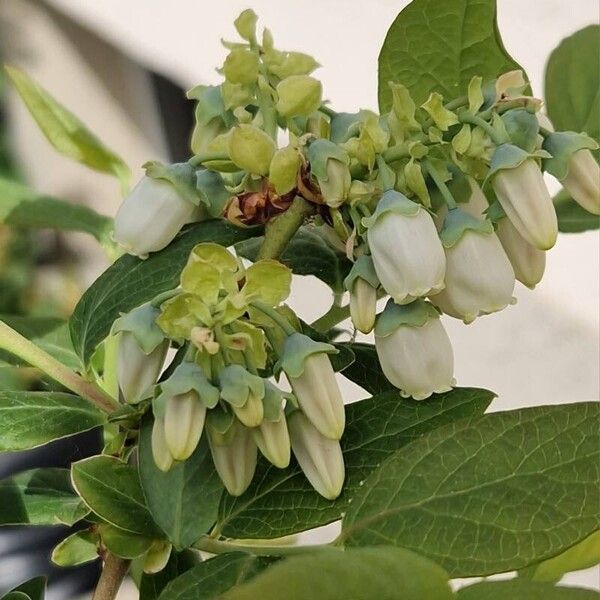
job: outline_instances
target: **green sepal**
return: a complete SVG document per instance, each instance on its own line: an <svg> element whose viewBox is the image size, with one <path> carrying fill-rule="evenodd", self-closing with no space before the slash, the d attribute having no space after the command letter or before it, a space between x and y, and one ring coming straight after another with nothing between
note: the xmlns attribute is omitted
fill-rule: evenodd
<svg viewBox="0 0 600 600"><path fill-rule="evenodd" d="M501 118L512 144L517 146L528 152L534 151L538 141L539 127L539 123L534 113L522 108L517 108L506 111Z"/></svg>
<svg viewBox="0 0 600 600"><path fill-rule="evenodd" d="M307 358L312 355L321 353L336 354L339 352L333 345L326 343L314 341L309 337L300 333L294 333L286 338L282 354L275 366L275 372L279 374L282 370L289 376L295 378L300 377L304 371L304 365Z"/></svg>
<svg viewBox="0 0 600 600"><path fill-rule="evenodd" d="M227 81L236 84L248 85L256 82L259 72L259 58L257 53L246 48L240 47L236 47L228 54L223 65L222 71Z"/></svg>
<svg viewBox="0 0 600 600"><path fill-rule="evenodd" d="M252 43L256 43L256 26L258 17L252 9L246 9L234 20L234 25L240 36L244 39Z"/></svg>
<svg viewBox="0 0 600 600"><path fill-rule="evenodd" d="M220 406L207 413L206 420L206 425L213 436L220 438L221 442L227 443L229 437L234 434L236 428L232 427L235 421L234 413L226 411Z"/></svg>
<svg viewBox="0 0 600 600"><path fill-rule="evenodd" d="M474 217L459 208L454 208L448 211L440 236L442 243L445 248L450 248L458 242L467 231L473 231L485 235L492 234L494 231L493 224L488 219L482 220Z"/></svg>
<svg viewBox="0 0 600 600"><path fill-rule="evenodd" d="M209 382L203 370L194 362L185 361L178 365L169 378L160 384L160 393L153 402L153 410L155 417L160 418L164 417L165 404L169 398L179 395L194 391L198 394L198 400L206 407L210 409L215 407L219 400L219 390Z"/></svg>
<svg viewBox="0 0 600 600"><path fill-rule="evenodd" d="M148 355L162 343L165 338L164 333L157 324L156 320L161 311L150 303L146 303L131 310L114 321L111 331L112 334L123 332L131 332L135 338L139 346L144 353Z"/></svg>
<svg viewBox="0 0 600 600"><path fill-rule="evenodd" d="M367 228L373 226L380 217L387 213L394 213L409 216L415 216L422 208L420 205L410 200L403 194L395 190L387 190L378 203L375 211L371 217L363 218L362 223Z"/></svg>
<svg viewBox="0 0 600 600"><path fill-rule="evenodd" d="M172 185L180 197L198 207L201 202L201 198L196 187L196 169L187 162L170 164L166 165L158 161L148 161L143 166L148 177L166 182Z"/></svg>
<svg viewBox="0 0 600 600"><path fill-rule="evenodd" d="M348 166L350 162L348 154L343 148L328 140L323 139L319 139L310 144L307 152L312 174L319 180L328 181L327 166L328 159L334 159Z"/></svg>
<svg viewBox="0 0 600 600"><path fill-rule="evenodd" d="M198 85L188 91L186 95L188 99L192 99L197 101L195 115L197 124L203 126L207 124L216 117L223 116L226 110L224 105L220 86L212 86Z"/></svg>
<svg viewBox="0 0 600 600"><path fill-rule="evenodd" d="M439 314L436 308L430 303L422 299L418 299L408 304L402 305L398 305L391 298L387 303L383 312L378 315L375 327L375 335L378 337L386 337L392 334L401 326L420 327L424 325L430 320L434 318L439 318Z"/></svg>
<svg viewBox="0 0 600 600"><path fill-rule="evenodd" d="M594 150L598 149L598 144L591 138L585 134L568 131L562 132L554 132L545 137L543 148L552 156L544 161L543 165L545 170L561 181L568 175L570 160L574 153L582 149Z"/></svg>
<svg viewBox="0 0 600 600"><path fill-rule="evenodd" d="M331 125L330 138L333 143L338 144L345 142L354 135L358 135L359 131L359 125L361 121L361 112L355 113L349 113L341 112L334 115L331 121Z"/></svg>
<svg viewBox="0 0 600 600"><path fill-rule="evenodd" d="M264 380L265 390L265 394L262 401L264 410L264 420L271 422L278 422L283 414L282 409L284 405L284 402L289 395L284 392L268 380Z"/></svg>
<svg viewBox="0 0 600 600"><path fill-rule="evenodd" d="M196 172L196 187L201 201L207 208L208 213L212 217L218 217L222 215L226 204L232 194L226 189L223 179L219 173L205 169L198 169Z"/></svg>
<svg viewBox="0 0 600 600"><path fill-rule="evenodd" d="M227 366L219 372L220 394L221 398L233 406L238 407L244 406L249 398L250 394L260 399L264 398L265 392L264 380L258 376L252 374L241 365L233 364Z"/></svg>
<svg viewBox="0 0 600 600"><path fill-rule="evenodd" d="M492 157L489 171L483 185L485 186L490 179L501 170L516 168L532 156L532 154L513 144L504 143L498 146L497 147Z"/></svg>
<svg viewBox="0 0 600 600"><path fill-rule="evenodd" d="M190 338L191 330L198 325L211 326L215 323L209 307L198 297L192 294L186 293L182 293L164 302L161 307L161 313L157 319L157 323L162 330L166 333L168 337L180 343Z"/></svg>
<svg viewBox="0 0 600 600"><path fill-rule="evenodd" d="M485 212L486 216L492 223L496 223L506 217L506 214L500 203L497 199L494 199L488 208Z"/></svg>
<svg viewBox="0 0 600 600"><path fill-rule="evenodd" d="M380 283L375 270L372 258L368 255L360 255L354 263L348 275L344 280L344 286L346 290L351 291L354 283L358 278L362 279L374 288L379 288Z"/></svg>

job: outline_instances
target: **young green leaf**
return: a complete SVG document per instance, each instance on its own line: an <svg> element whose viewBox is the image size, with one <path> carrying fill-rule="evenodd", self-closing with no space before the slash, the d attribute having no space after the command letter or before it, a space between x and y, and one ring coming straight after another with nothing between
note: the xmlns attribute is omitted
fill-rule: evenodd
<svg viewBox="0 0 600 600"><path fill-rule="evenodd" d="M483 582L468 586L460 590L457 595L457 600L576 600L597 600L598 596L597 592L587 589L561 586L555 587L550 584L530 581L519 579L491 582Z"/></svg>
<svg viewBox="0 0 600 600"><path fill-rule="evenodd" d="M188 550L180 552L173 551L165 568L161 571L153 575L143 573L139 584L140 600L158 600L164 588L171 582L200 563L200 558L199 553Z"/></svg>
<svg viewBox="0 0 600 600"><path fill-rule="evenodd" d="M162 534L154 522L145 502L137 471L132 467L114 457L106 456L94 456L72 464L71 475L74 487L88 507L105 521L127 532L159 538Z"/></svg>
<svg viewBox="0 0 600 600"><path fill-rule="evenodd" d="M466 94L472 76L481 76L485 82L494 79L502 73L521 68L508 54L501 40L496 21L496 0L414 0L399 13L389 29L379 56L379 106L382 113L389 111L392 105L392 93L388 82L400 82L408 89L417 105L426 101L432 91L441 93L447 101Z"/></svg>
<svg viewBox="0 0 600 600"><path fill-rule="evenodd" d="M224 495L221 502L218 527L225 536L243 538L274 538L317 527L339 519L348 508L350 499L360 490L366 477L389 455L430 430L464 417L482 414L494 396L490 391L469 388L459 388L445 394L435 396L423 402L401 399L397 392L384 393L346 407L347 426L341 441L346 468L346 479L342 495L335 501L325 500L314 491L295 462L287 470L281 470L260 461L254 481L247 492L239 498Z"/></svg>
<svg viewBox="0 0 600 600"><path fill-rule="evenodd" d="M88 513L88 509L74 491L71 484L68 470L59 468L39 468L22 472L0 481L0 525L72 525L81 519Z"/></svg>
<svg viewBox="0 0 600 600"><path fill-rule="evenodd" d="M88 402L72 394L57 392L0 391L0 452L23 450L36 447L57 439L85 431L104 424L106 420L104 414Z"/></svg>
<svg viewBox="0 0 600 600"><path fill-rule="evenodd" d="M556 406L542 406L486 415L475 419L465 419L428 433L389 458L365 480L365 485L354 496L343 521L342 537L347 545L398 544L436 560L454 576L468 577L518 569L562 552L594 531L598 526L600 451L600 406L593 402Z"/></svg>
<svg viewBox="0 0 600 600"><path fill-rule="evenodd" d="M3 597L3 600L22 600L26 599L31 600L44 600L47 578L44 576L39 576L24 582L12 590L7 596Z"/></svg>
<svg viewBox="0 0 600 600"><path fill-rule="evenodd" d="M248 583L233 588L221 596L222 600L279 600L284 589L286 600L306 600L314 598L321 600L346 600L350 598L358 600L451 600L455 597L449 587L447 574L436 564L407 550L382 546L375 548L352 549L347 551L336 550L322 551L295 557L280 562L257 576Z"/></svg>
<svg viewBox="0 0 600 600"><path fill-rule="evenodd" d="M57 151L95 170L114 175L119 178L125 190L128 186L130 172L123 160L106 147L95 135L91 133L79 119L59 103L44 89L35 82L24 72L16 68L6 66L5 70L29 111L48 140Z"/></svg>
<svg viewBox="0 0 600 600"><path fill-rule="evenodd" d="M99 558L97 544L98 540L98 536L88 530L82 530L74 533L62 540L54 549L51 556L52 563L62 567L74 566L91 562Z"/></svg>

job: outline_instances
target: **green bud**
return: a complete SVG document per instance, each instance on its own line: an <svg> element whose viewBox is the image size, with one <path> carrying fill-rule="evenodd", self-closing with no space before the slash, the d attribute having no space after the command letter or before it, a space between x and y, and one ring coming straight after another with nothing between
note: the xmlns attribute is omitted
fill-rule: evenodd
<svg viewBox="0 0 600 600"><path fill-rule="evenodd" d="M277 86L278 100L276 106L278 113L285 118L290 118L298 116L307 116L317 110L321 104L322 90L321 82L307 75L292 75L281 81Z"/></svg>
<svg viewBox="0 0 600 600"><path fill-rule="evenodd" d="M226 366L219 374L219 378L221 398L230 404L235 414L242 423L249 427L256 427L262 422L264 414L262 399L265 394L264 381L259 377L250 373L242 366L234 364Z"/></svg>
<svg viewBox="0 0 600 600"><path fill-rule="evenodd" d="M151 448L154 461L158 469L164 472L168 472L173 463L173 458L166 443L164 420L163 418L156 418L153 425L151 440Z"/></svg>
<svg viewBox="0 0 600 600"><path fill-rule="evenodd" d="M257 54L250 50L242 48L234 48L227 57L223 66L223 71L227 81L236 84L250 84L255 83L258 77L259 60Z"/></svg>
<svg viewBox="0 0 600 600"><path fill-rule="evenodd" d="M263 420L259 427L252 430L253 438L261 453L275 466L279 468L285 468L289 465L291 453L290 450L290 439L286 419L282 410L278 421L271 421Z"/></svg>
<svg viewBox="0 0 600 600"><path fill-rule="evenodd" d="M273 185L277 194L282 195L287 193L296 187L298 174L301 164L301 159L297 149L292 146L288 146L280 149L274 154L270 165L269 174L269 180Z"/></svg>
<svg viewBox="0 0 600 600"><path fill-rule="evenodd" d="M438 128L443 131L447 131L451 125L457 124L459 121L457 115L445 108L443 104L443 96L436 92L432 92L427 101L420 106L430 115L430 116Z"/></svg>
<svg viewBox="0 0 600 600"><path fill-rule="evenodd" d="M246 9L235 19L234 24L240 36L244 39L250 42L255 42L256 38L256 26L258 18L255 12L251 9Z"/></svg>
<svg viewBox="0 0 600 600"><path fill-rule="evenodd" d="M347 197L351 186L351 176L349 168L350 158L343 148L328 140L318 139L309 146L308 157L311 168L311 174L317 179L323 199L328 206L335 208L341 205Z"/></svg>
<svg viewBox="0 0 600 600"><path fill-rule="evenodd" d="M145 574L154 574L163 570L168 563L172 549L172 545L165 540L156 540L147 552L144 558L143 569Z"/></svg>
<svg viewBox="0 0 600 600"><path fill-rule="evenodd" d="M309 55L299 52L283 52L275 50L272 47L265 49L263 59L269 71L282 80L291 76L302 75L308 75L320 65ZM263 39L263 47L268 44L272 44L272 39ZM268 34L267 29L264 34Z"/></svg>
<svg viewBox="0 0 600 600"><path fill-rule="evenodd" d="M421 130L421 126L415 119L416 106L407 88L400 83L389 83L392 93L392 109L388 116L388 121L392 135L397 143L401 143L413 132Z"/></svg>
<svg viewBox="0 0 600 600"><path fill-rule="evenodd" d="M232 161L241 169L257 175L268 175L271 161L276 150L276 145L273 139L263 131L252 125L240 125L232 130L228 138L228 152Z"/></svg>

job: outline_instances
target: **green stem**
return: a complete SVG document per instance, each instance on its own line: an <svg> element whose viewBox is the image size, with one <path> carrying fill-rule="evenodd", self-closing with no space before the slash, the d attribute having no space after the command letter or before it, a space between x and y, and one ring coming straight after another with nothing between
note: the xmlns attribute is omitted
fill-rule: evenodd
<svg viewBox="0 0 600 600"><path fill-rule="evenodd" d="M408 158L410 155L407 143L401 143L387 148L381 155L386 162L393 162L400 159L404 158Z"/></svg>
<svg viewBox="0 0 600 600"><path fill-rule="evenodd" d="M430 161L426 160L421 163L425 168L427 172L438 188L449 209L453 209L456 208L456 203L450 191L442 179L439 174L433 166Z"/></svg>
<svg viewBox="0 0 600 600"><path fill-rule="evenodd" d="M243 543L218 540L205 536L194 544L194 548L213 554L221 554L236 551L261 556L285 556L301 554L309 552L336 549L329 544L288 546L277 546L247 545Z"/></svg>
<svg viewBox="0 0 600 600"><path fill-rule="evenodd" d="M117 374L117 368L119 341L119 335L111 335L104 341L104 360L101 386L104 391L113 398L117 399L119 396L119 388Z"/></svg>
<svg viewBox="0 0 600 600"><path fill-rule="evenodd" d="M350 314L349 305L342 306L338 306L334 303L327 313L322 316L311 324L312 328L321 333L325 333L342 321L348 318Z"/></svg>
<svg viewBox="0 0 600 600"><path fill-rule="evenodd" d="M59 383L97 406L105 412L110 413L118 406L114 399L93 384L87 381L35 345L5 323L0 320L0 348L9 352L42 371Z"/></svg>
<svg viewBox="0 0 600 600"><path fill-rule="evenodd" d="M324 104L322 104L319 108L318 110L331 118L335 117L338 113Z"/></svg>
<svg viewBox="0 0 600 600"><path fill-rule="evenodd" d="M221 152L207 152L205 153L198 154L190 158L188 162L193 166L198 166L205 162L216 160L231 160L228 154Z"/></svg>
<svg viewBox="0 0 600 600"><path fill-rule="evenodd" d="M504 142L494 128L486 121L480 117L472 115L467 112L461 112L458 117L460 122L472 124L480 127L487 133L490 138L496 145L500 145L504 143Z"/></svg>
<svg viewBox="0 0 600 600"><path fill-rule="evenodd" d="M122 559L111 554L108 554L103 567L101 575L93 595L92 600L114 600L127 573L129 568L130 561Z"/></svg>
<svg viewBox="0 0 600 600"><path fill-rule="evenodd" d="M175 288L161 293L156 296L151 300L151 304L154 308L158 308L162 303L177 295L181 292L181 288Z"/></svg>
<svg viewBox="0 0 600 600"><path fill-rule="evenodd" d="M313 204L310 203L298 195L293 201L289 208L285 212L269 221L266 226L264 240L258 253L257 260L264 259L277 259L283 251L296 232L303 223L305 219L313 213L315 208Z"/></svg>
<svg viewBox="0 0 600 600"><path fill-rule="evenodd" d="M273 308L259 301L252 301L249 305L258 310L270 318L284 331L286 335L291 335L297 332L292 326L287 319L286 319Z"/></svg>

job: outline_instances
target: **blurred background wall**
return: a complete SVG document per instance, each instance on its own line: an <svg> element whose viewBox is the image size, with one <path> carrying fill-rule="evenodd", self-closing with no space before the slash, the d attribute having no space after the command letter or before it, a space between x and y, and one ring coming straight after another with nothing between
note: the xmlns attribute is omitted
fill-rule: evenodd
<svg viewBox="0 0 600 600"><path fill-rule="evenodd" d="M75 113L132 167L136 179L141 173L141 164L150 159L184 159L192 107L183 97L183 91L197 84L218 82L217 68L226 56L219 39L234 37L233 19L250 4L273 33L278 47L312 53L323 66L316 74L323 81L325 93L337 110L376 109L377 56L386 30L408 0L315 0L202 2L198 0L105 0L98 2L75 0L0 0L0 52L4 61L21 67ZM563 234L548 256L546 277L533 293L518 284L516 305L499 314L479 319L469 327L447 317L445 322L455 348L457 378L460 385L478 385L494 390L499 396L492 407L496 410L528 405L596 399L599 395L599 238L597 232L570 235ZM39 191L92 206L100 212L113 216L121 200L116 181L67 160L52 150L16 97L9 92L6 108L10 145L23 178ZM562 38L599 19L599 0L498 0L499 24L506 47L528 72L535 94L542 96L544 65L549 54ZM43 278L43 287L76 300L78 295L107 265L98 246L83 235L70 234L63 242L71 253L72 276L68 291L63 279ZM327 288L312 278L302 278L293 287L292 305L308 320L318 317L331 300ZM595 584L598 571L575 576L580 583ZM360 398L362 391L348 383L344 391L349 399ZM547 180L552 191L559 188L554 180Z"/></svg>

